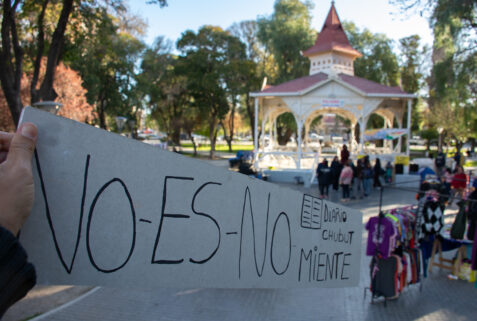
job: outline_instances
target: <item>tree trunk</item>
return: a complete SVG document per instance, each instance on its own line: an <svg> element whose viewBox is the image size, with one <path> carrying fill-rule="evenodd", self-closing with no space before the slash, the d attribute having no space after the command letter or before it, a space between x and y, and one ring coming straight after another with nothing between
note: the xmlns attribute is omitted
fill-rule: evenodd
<svg viewBox="0 0 477 321"><path fill-rule="evenodd" d="M215 116L211 116L211 118L209 121L209 130L210 148L209 158L214 160L215 152L215 148L217 133L216 129L217 125L216 117Z"/></svg>
<svg viewBox="0 0 477 321"><path fill-rule="evenodd" d="M253 143L255 139L255 122L254 107L250 102L250 97L248 92L247 91L245 102L246 100L246 105L247 115L248 115L251 127L252 137Z"/></svg>
<svg viewBox="0 0 477 321"><path fill-rule="evenodd" d="M42 6L40 14L38 17L38 23L37 30L38 28L37 43L37 51L36 56L34 62L34 69L32 78L30 86L31 103L39 101L38 92L36 88L37 82L38 82L41 65L44 49L44 18L47 6L48 6L49 0L44 0Z"/></svg>
<svg viewBox="0 0 477 321"><path fill-rule="evenodd" d="M229 152L232 152L232 145L233 135L231 132L230 135L227 135L225 127L221 121L220 123L222 127L223 129L224 127L225 136L226 137L224 137L226 141L228 146Z"/></svg>
<svg viewBox="0 0 477 321"><path fill-rule="evenodd" d="M193 151L194 149L193 156L196 157L197 157L197 146L194 138L191 131L190 133L189 131L189 137L193 145Z"/></svg>
<svg viewBox="0 0 477 321"><path fill-rule="evenodd" d="M233 98L232 109L230 114L229 123L229 131L228 140L226 136L227 145L228 143L229 152L232 152L232 143L234 135L234 120L235 116L236 104L235 98Z"/></svg>
<svg viewBox="0 0 477 321"><path fill-rule="evenodd" d="M281 135L281 130L278 130L277 128L277 132L278 138L277 136L278 144L282 146L283 146L287 144L289 140L293 133L294 132L290 129L288 127L283 135Z"/></svg>
<svg viewBox="0 0 477 321"><path fill-rule="evenodd" d="M19 2L15 0L13 8L10 0L4 0L2 3L2 18L1 35L0 58L0 82L15 125L18 125L18 123L23 105L20 97L23 57L23 50L20 46L16 28L15 16L15 12Z"/></svg>
<svg viewBox="0 0 477 321"><path fill-rule="evenodd" d="M173 128L173 130L171 134L171 139L174 144L179 146L180 144L180 129L178 130L177 128Z"/></svg>
<svg viewBox="0 0 477 321"><path fill-rule="evenodd" d="M73 8L73 4L74 0L63 0L63 7L55 30L53 34L49 51L45 75L39 91L35 94L36 101L32 99L32 104L41 100L45 101L54 100L57 98L57 94L53 88L53 84L56 68L58 64L63 46L64 38L65 33L69 18ZM32 84L32 86L36 87L36 84Z"/></svg>
<svg viewBox="0 0 477 321"><path fill-rule="evenodd" d="M106 121L105 120L105 100L103 99L101 99L99 104L99 108L98 113L100 124L100 128L107 129Z"/></svg>

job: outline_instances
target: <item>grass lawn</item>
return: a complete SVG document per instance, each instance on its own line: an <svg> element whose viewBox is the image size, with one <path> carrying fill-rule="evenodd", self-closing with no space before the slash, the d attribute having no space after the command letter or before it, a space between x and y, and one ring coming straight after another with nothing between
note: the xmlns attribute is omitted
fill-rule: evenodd
<svg viewBox="0 0 477 321"><path fill-rule="evenodd" d="M232 152L235 153L240 150L245 151L250 151L254 148L253 144L232 144ZM215 150L219 152L229 152L228 145L226 144L216 144L216 146ZM200 144L198 148L196 149L199 151L210 151L210 144ZM193 147L192 143L183 143L182 142L181 147L186 148L193 148Z"/></svg>

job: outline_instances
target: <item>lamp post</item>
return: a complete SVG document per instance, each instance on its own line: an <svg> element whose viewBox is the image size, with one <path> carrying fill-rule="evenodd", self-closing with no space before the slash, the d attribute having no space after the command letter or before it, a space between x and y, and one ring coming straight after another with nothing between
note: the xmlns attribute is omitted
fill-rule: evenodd
<svg viewBox="0 0 477 321"><path fill-rule="evenodd" d="M118 128L120 134L121 134L125 124L127 120L127 118L122 116L116 116L116 124Z"/></svg>
<svg viewBox="0 0 477 321"><path fill-rule="evenodd" d="M33 107L49 112L56 115L58 112L63 106L62 104L54 101L41 101L33 104Z"/></svg>
<svg viewBox="0 0 477 321"><path fill-rule="evenodd" d="M438 152L442 152L442 134L444 129L442 127L438 127L437 130L439 135L438 140Z"/></svg>

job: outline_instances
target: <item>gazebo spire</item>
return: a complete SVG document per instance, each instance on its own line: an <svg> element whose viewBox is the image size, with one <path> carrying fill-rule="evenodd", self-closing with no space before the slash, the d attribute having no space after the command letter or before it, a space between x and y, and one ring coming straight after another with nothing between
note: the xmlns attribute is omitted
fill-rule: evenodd
<svg viewBox="0 0 477 321"><path fill-rule="evenodd" d="M318 72L333 73L344 73L354 75L353 64L354 59L362 55L351 46L342 26L333 1L320 33L318 35L314 45L302 54L310 59L310 75Z"/></svg>

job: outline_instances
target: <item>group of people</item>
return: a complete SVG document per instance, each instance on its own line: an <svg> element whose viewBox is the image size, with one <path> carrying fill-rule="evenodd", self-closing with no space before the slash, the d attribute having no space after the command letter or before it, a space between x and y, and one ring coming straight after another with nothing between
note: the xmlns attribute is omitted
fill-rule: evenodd
<svg viewBox="0 0 477 321"><path fill-rule="evenodd" d="M450 167L446 166L446 155L441 151L439 151L435 159L435 167L438 178L442 186L441 190L441 194L446 195L445 199L449 206L453 204L454 199L464 199L467 188L469 182L469 178L466 174L462 165L460 152L457 152L454 156L453 171ZM474 180L473 187L477 187L477 181Z"/></svg>
<svg viewBox="0 0 477 321"><path fill-rule="evenodd" d="M339 159L336 155L329 166L326 158L318 165L317 170L318 185L321 198L328 198L330 186L337 192L341 186L342 192L342 202L346 202L357 197L362 198L370 195L372 187L377 188L382 188L382 177L386 177L387 182L392 174L392 166L389 162L383 169L380 159L376 159L373 166L368 156L358 159L356 164L348 157L350 156L347 145L343 145Z"/></svg>

